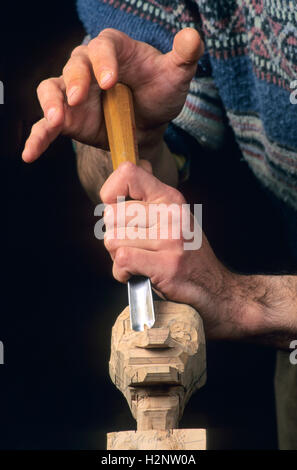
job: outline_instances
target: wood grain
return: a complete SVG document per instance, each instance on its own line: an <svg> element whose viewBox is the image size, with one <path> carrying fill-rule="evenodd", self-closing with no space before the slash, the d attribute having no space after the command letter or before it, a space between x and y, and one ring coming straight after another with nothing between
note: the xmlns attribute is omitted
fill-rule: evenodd
<svg viewBox="0 0 297 470"><path fill-rule="evenodd" d="M153 430L145 431L128 431L108 433L107 436L107 450L206 450L206 429L173 429L168 431Z"/></svg>
<svg viewBox="0 0 297 470"><path fill-rule="evenodd" d="M136 332L131 329L129 317L129 306L120 314L112 330L111 355L109 365L110 376L115 384L125 396L134 417L137 421L137 430L157 429L163 430L177 427L185 406L191 395L199 388L204 385L206 378L206 356L203 323L198 313L191 306L165 301L155 301L156 320L154 328L141 332Z"/></svg>
<svg viewBox="0 0 297 470"><path fill-rule="evenodd" d="M129 161L137 165L138 159L138 152L136 138L136 132L133 102L131 90L125 85L118 82L115 86L103 93L103 106L106 126L113 165L113 169L116 170L121 163Z"/></svg>

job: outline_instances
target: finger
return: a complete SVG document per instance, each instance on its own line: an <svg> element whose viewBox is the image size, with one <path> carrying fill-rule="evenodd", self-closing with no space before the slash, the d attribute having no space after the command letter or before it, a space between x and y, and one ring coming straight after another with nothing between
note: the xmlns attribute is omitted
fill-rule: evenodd
<svg viewBox="0 0 297 470"><path fill-rule="evenodd" d="M99 84L102 89L107 89L113 86L117 82L119 70L118 69L118 62L125 64L133 54L135 41L134 41L125 34L119 31L110 28L104 30L94 39L88 44L89 55L95 76Z"/></svg>
<svg viewBox="0 0 297 470"><path fill-rule="evenodd" d="M107 231L116 233L117 229L128 228L134 239L132 228L137 232L138 229L148 229L147 235L160 239L176 238L179 233L176 228L181 226L181 221L185 215L186 209L182 206L175 203L166 204L162 203L157 204L133 200L120 202L116 204L108 204L105 209L104 214L104 223ZM145 235L141 232L140 238ZM170 231L172 227L174 234Z"/></svg>
<svg viewBox="0 0 297 470"><path fill-rule="evenodd" d="M172 51L167 55L170 55L172 60L179 66L187 65L196 64L204 52L204 45L197 30L190 28L185 28L177 33L174 39Z"/></svg>
<svg viewBox="0 0 297 470"><path fill-rule="evenodd" d="M120 165L109 177L102 187L100 193L100 197L105 204L112 204L117 202L117 197L121 196L141 201L159 203L163 202L181 204L185 203L184 199L179 191L161 182L142 168L133 164L130 162L125 162Z"/></svg>
<svg viewBox="0 0 297 470"><path fill-rule="evenodd" d="M189 83L195 73L197 67L198 61L204 52L204 45L198 32L192 28L185 28L177 33L174 39L172 50L164 56L165 64L166 69L169 73L168 77L173 84L175 83L180 91L187 91Z"/></svg>
<svg viewBox="0 0 297 470"><path fill-rule="evenodd" d="M70 106L78 105L86 99L88 95L92 77L91 70L92 66L87 54L88 46L79 46L72 51L71 57L63 69L63 78L65 83L67 99Z"/></svg>
<svg viewBox="0 0 297 470"><path fill-rule="evenodd" d="M149 277L153 284L157 285L159 282L159 276L161 276L162 266L165 261L159 252L149 251L137 248L133 248L124 246L118 249L114 258L113 271L113 277L120 282L126 283L132 275L143 275Z"/></svg>
<svg viewBox="0 0 297 470"><path fill-rule="evenodd" d="M149 213L149 204L139 201L124 201L113 204L108 204L104 212L104 223L106 227L106 230L114 230L118 227L123 227L127 226L136 225L139 227L144 228L148 227L150 222Z"/></svg>
<svg viewBox="0 0 297 470"><path fill-rule="evenodd" d="M48 147L53 140L60 134L61 128L55 127L50 126L47 120L43 118L35 124L32 128L30 135L27 140L22 154L22 158L26 163L30 163L36 160Z"/></svg>
<svg viewBox="0 0 297 470"><path fill-rule="evenodd" d="M40 104L46 118L50 126L55 127L59 126L63 123L64 119L64 114L65 94L64 96L65 87L62 77L59 78L54 78L48 79L40 83L37 89L37 93Z"/></svg>
<svg viewBox="0 0 297 470"><path fill-rule="evenodd" d="M109 230L105 232L104 237L104 244L106 248L113 258L118 249L122 247L126 247L137 248L149 251L161 251L164 246L164 248L168 247L168 240L153 239L150 237L150 233L149 229L144 228L126 227L125 230L118 229L118 231ZM121 234L122 232L124 238L115 238L116 233Z"/></svg>

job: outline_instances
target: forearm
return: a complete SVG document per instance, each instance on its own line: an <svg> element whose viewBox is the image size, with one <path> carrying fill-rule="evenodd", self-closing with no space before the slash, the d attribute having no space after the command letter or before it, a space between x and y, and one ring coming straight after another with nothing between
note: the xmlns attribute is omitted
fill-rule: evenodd
<svg viewBox="0 0 297 470"><path fill-rule="evenodd" d="M82 185L86 191L91 200L96 203L100 202L99 195L100 189L112 171L112 164L109 152L77 142L75 142L76 148L78 174ZM173 156L163 140L153 147L148 146L139 149L139 157L150 161L152 165L154 175L167 184L173 186L177 186L178 180L178 176L177 167Z"/></svg>
<svg viewBox="0 0 297 470"><path fill-rule="evenodd" d="M75 141L78 176L83 187L92 201L96 204L100 202L99 193L101 188L105 181L112 172L112 164L109 152L99 149L95 147L86 145Z"/></svg>
<svg viewBox="0 0 297 470"><path fill-rule="evenodd" d="M257 275L253 276L242 276L242 301L243 303L245 293L248 295L249 301L243 313L243 317L248 336L252 339L281 348L288 349L291 341L297 338L297 276L283 275L277 275L273 276L265 275Z"/></svg>
<svg viewBox="0 0 297 470"><path fill-rule="evenodd" d="M291 341L297 338L297 276L285 275L241 275L229 273L222 283L218 297L215 302L218 313L214 322L209 328L209 336L214 338L239 339L267 344L280 348L288 349Z"/></svg>

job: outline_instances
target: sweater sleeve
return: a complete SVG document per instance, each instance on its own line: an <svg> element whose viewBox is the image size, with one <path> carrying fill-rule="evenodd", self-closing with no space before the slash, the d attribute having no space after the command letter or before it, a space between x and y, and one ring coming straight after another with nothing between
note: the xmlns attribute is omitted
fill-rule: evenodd
<svg viewBox="0 0 297 470"><path fill-rule="evenodd" d="M127 34L134 39L148 43L164 53L171 51L174 36L178 31L186 27L192 27L198 30L202 36L201 22L196 0L173 1L115 0L77 0L77 7L79 16L90 39L96 37L103 29L111 27L119 30ZM172 122L166 134L166 141L172 149L182 139L181 135L188 134L201 145L214 149L219 148L223 142L226 124L224 110L220 97L211 76L211 67L207 52L198 63L197 72L190 85L190 89L184 106L181 112ZM183 142L184 152L188 154L186 138Z"/></svg>

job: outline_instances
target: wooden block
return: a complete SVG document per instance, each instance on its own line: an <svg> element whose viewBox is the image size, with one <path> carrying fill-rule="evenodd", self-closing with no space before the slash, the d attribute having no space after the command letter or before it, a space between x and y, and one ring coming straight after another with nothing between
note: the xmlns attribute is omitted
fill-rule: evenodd
<svg viewBox="0 0 297 470"><path fill-rule="evenodd" d="M170 347L170 332L169 328L155 328L147 329L139 333L138 337L137 346L141 348L153 349L156 348L166 348Z"/></svg>
<svg viewBox="0 0 297 470"><path fill-rule="evenodd" d="M178 371L174 368L167 365L159 365L157 366L152 366L144 367L140 368L138 372L133 377L131 382L131 386L139 385L144 386L159 384L163 383L169 385L177 385L179 382L179 376Z"/></svg>
<svg viewBox="0 0 297 470"><path fill-rule="evenodd" d="M135 388L132 393L132 411L137 421L137 430L165 430L177 428L180 414L180 402L183 398L184 394L181 387L157 388L150 389L148 388Z"/></svg>
<svg viewBox="0 0 297 470"><path fill-rule="evenodd" d="M198 388L204 385L206 380L206 359L204 330L201 318L193 308L187 305L170 302L155 301L156 322L151 331L156 330L152 348L149 347L149 339L144 339L143 332L136 332L130 329L129 306L119 315L112 330L111 354L109 364L110 375L113 381L126 397L127 401L131 406L131 394L129 388L139 381L136 376L145 377L149 369L150 372L150 381L158 385L158 375L160 379L159 383L165 384L160 371L167 367L171 369L168 375L169 385L173 376L173 370L177 371L174 377L178 377L178 383L183 386L188 397ZM163 337L164 344L156 349L155 344L157 335L159 343ZM155 371L155 378L153 379L153 371Z"/></svg>
<svg viewBox="0 0 297 470"><path fill-rule="evenodd" d="M128 431L108 433L107 436L107 450L206 450L206 433L205 429L171 429L173 430L162 431L158 430L140 431Z"/></svg>
<svg viewBox="0 0 297 470"><path fill-rule="evenodd" d="M156 322L152 329L141 332L131 331L128 306L118 317L112 331L111 355L109 365L111 378L127 399L132 413L138 424L138 430L156 429L156 425L161 430L177 427L178 422L182 415L184 407L192 393L203 385L206 379L206 364L205 341L202 320L196 311L190 306L171 302L155 301ZM157 408L160 419L155 418Z"/></svg>

